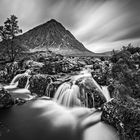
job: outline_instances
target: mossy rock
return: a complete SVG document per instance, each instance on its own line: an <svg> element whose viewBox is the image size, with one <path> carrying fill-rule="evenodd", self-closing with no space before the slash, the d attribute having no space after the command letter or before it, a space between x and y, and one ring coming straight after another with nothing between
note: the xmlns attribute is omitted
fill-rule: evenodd
<svg viewBox="0 0 140 140"><path fill-rule="evenodd" d="M25 88L27 81L28 77L26 76L24 76L20 78L18 82L18 86L16 87L21 88Z"/></svg>
<svg viewBox="0 0 140 140"><path fill-rule="evenodd" d="M140 139L140 104L129 100L129 101L122 99L114 99L104 105L103 110L102 116L102 120L111 125L115 127L120 135L120 137L124 140L133 140Z"/></svg>
<svg viewBox="0 0 140 140"><path fill-rule="evenodd" d="M0 109L8 108L12 106L14 104L14 100L10 94L7 92L9 91L7 91L2 88L1 90L0 88Z"/></svg>
<svg viewBox="0 0 140 140"><path fill-rule="evenodd" d="M38 95L39 96L41 96L45 95L46 88L50 82L51 77L47 75L39 74L35 74L37 75L33 75L30 79L29 85L30 83L29 88L29 90L32 92L30 93L34 93Z"/></svg>

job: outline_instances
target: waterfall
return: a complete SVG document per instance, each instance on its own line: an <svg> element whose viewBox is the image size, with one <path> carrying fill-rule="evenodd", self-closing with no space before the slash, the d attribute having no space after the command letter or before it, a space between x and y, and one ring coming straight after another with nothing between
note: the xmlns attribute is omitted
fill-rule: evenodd
<svg viewBox="0 0 140 140"><path fill-rule="evenodd" d="M30 75L29 77L28 75L26 84L24 88L27 89L29 88L30 84Z"/></svg>
<svg viewBox="0 0 140 140"><path fill-rule="evenodd" d="M95 87L101 92L102 92L102 90L99 84L92 78L92 80L94 84Z"/></svg>
<svg viewBox="0 0 140 140"><path fill-rule="evenodd" d="M111 99L110 94L108 90L108 87L107 86L103 86L102 88L102 92L105 97L107 100L108 101Z"/></svg>
<svg viewBox="0 0 140 140"><path fill-rule="evenodd" d="M57 90L54 96L54 100L57 101L67 89L70 89L70 84L68 83L64 83L60 85Z"/></svg>
<svg viewBox="0 0 140 140"><path fill-rule="evenodd" d="M61 85L58 89L54 97L54 100L58 103L64 106L68 107L81 106L81 103L79 97L80 99L80 94L79 87L76 85L72 85L70 88L70 84L66 83L65 83Z"/></svg>
<svg viewBox="0 0 140 140"><path fill-rule="evenodd" d="M70 89L68 89L64 92L63 93L57 101L58 103L62 105L67 107L71 105L72 103L71 104L72 93L71 95L72 90Z"/></svg>
<svg viewBox="0 0 140 140"><path fill-rule="evenodd" d="M21 74L19 74L15 76L12 80L10 84L11 85L18 85L18 81L21 76Z"/></svg>
<svg viewBox="0 0 140 140"><path fill-rule="evenodd" d="M95 107L95 101L96 99L96 106L98 106L98 107L106 101L105 95L102 93L104 92L100 86L92 77L90 72L88 71L84 71L77 75L72 77L71 80L73 84L71 87L70 83L64 83L61 85L60 86L56 92L54 98L55 101L62 105L66 106L67 107L80 106L91 107L89 108ZM94 94L94 90L96 91ZM107 90L106 93L107 95ZM108 96L107 99L109 98ZM95 99L94 98L95 95Z"/></svg>

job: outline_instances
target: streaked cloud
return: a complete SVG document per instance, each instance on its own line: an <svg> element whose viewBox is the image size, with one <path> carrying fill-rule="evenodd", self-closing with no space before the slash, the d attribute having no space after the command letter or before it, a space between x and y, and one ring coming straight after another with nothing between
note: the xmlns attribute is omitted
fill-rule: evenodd
<svg viewBox="0 0 140 140"><path fill-rule="evenodd" d="M139 44L140 36L140 17L139 19L140 11L140 1L138 0L80 0L0 0L0 24L3 24L6 18L10 16L11 14L15 14L19 19L19 23L24 32L30 29L51 19L54 18L60 22L68 29L73 33L75 37L79 40L89 49L96 52L101 52L111 50L114 48L118 48L123 45L131 42L135 44Z"/></svg>

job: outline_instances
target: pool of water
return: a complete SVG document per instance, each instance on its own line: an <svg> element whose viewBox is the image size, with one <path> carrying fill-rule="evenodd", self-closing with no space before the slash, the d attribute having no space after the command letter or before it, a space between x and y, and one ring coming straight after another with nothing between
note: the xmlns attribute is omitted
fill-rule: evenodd
<svg viewBox="0 0 140 140"><path fill-rule="evenodd" d="M118 140L119 138L115 129L112 127L108 125L101 122L94 125L87 129L83 131L82 132L78 126L77 128L79 120L74 119L76 118L72 116L67 109L57 105L51 101L41 100L37 101L30 101L30 102L20 106L16 106L8 109L2 110L0 112L0 140L47 140L45 139L52 140L88 140Z"/></svg>

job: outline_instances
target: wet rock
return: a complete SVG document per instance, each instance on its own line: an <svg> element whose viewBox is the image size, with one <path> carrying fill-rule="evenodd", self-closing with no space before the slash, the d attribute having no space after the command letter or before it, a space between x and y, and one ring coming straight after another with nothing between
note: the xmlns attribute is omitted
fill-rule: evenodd
<svg viewBox="0 0 140 140"><path fill-rule="evenodd" d="M41 96L45 95L46 88L51 81L51 77L47 75L39 74L35 74L37 75L33 75L30 79L29 85L29 89L31 93L35 93L39 96Z"/></svg>
<svg viewBox="0 0 140 140"><path fill-rule="evenodd" d="M104 96L98 89L93 81L93 79L91 78L81 78L83 79L78 79L80 80L76 81L77 86L78 85L80 89L81 98L80 96L82 103L83 103L85 107L93 108L93 107L97 108L102 106L106 101L106 98Z"/></svg>
<svg viewBox="0 0 140 140"><path fill-rule="evenodd" d="M110 102L106 103L105 104L103 108L102 119L102 120L111 125L115 127L123 140L133 140L140 139L140 104L133 101L121 99L122 98L118 98L116 99L112 99Z"/></svg>
<svg viewBox="0 0 140 140"><path fill-rule="evenodd" d="M28 77L27 76L23 76L19 79L18 84L17 88L18 87L19 88L24 88L27 82Z"/></svg>
<svg viewBox="0 0 140 140"><path fill-rule="evenodd" d="M7 108L11 107L14 103L14 99L12 97L8 92L9 91L7 91L2 88L1 90L0 88L0 109Z"/></svg>

